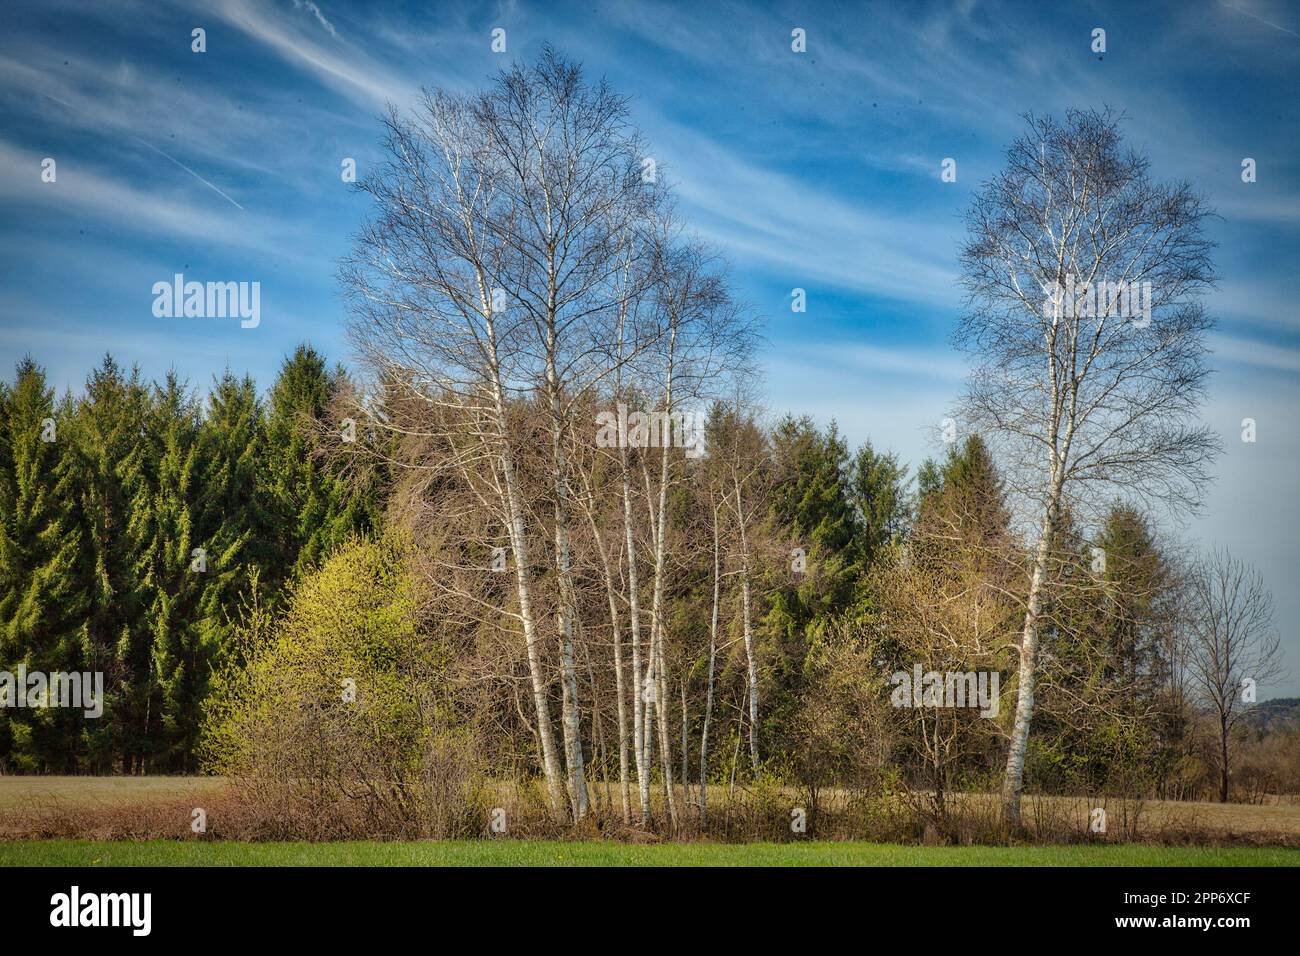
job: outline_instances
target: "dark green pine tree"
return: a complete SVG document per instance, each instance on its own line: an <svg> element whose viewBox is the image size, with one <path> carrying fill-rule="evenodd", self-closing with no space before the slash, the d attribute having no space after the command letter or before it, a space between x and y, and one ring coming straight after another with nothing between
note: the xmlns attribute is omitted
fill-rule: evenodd
<svg viewBox="0 0 1300 956"><path fill-rule="evenodd" d="M1109 510L1096 543L1106 553L1107 600L1105 622L1105 640L1114 664L1114 677L1133 691L1124 698L1129 713L1139 716L1152 735L1150 754L1142 753L1160 790L1178 778L1177 766L1196 750L1196 718L1186 701L1175 670L1180 664L1184 610L1178 605L1182 593L1177 574L1155 534L1150 519L1134 507L1117 501Z"/></svg>
<svg viewBox="0 0 1300 956"><path fill-rule="evenodd" d="M890 546L899 543L905 534L910 517L906 486L906 467L900 464L896 455L876 452L870 442L865 442L854 457L850 491L858 515L859 549L866 564L871 565L883 559Z"/></svg>
<svg viewBox="0 0 1300 956"><path fill-rule="evenodd" d="M933 459L927 457L917 470L916 479L915 504L917 508L927 499L941 489L943 480L941 466Z"/></svg>
<svg viewBox="0 0 1300 956"><path fill-rule="evenodd" d="M918 470L917 493L915 500L915 525L926 529L910 545L910 560L923 562L933 559L941 563L950 559L944 552L959 547L968 565L978 568L1001 586L1009 586L1015 570L1010 511L1007 503L1005 486L987 445L979 435L971 435L962 444L951 446L941 463L926 459Z"/></svg>
<svg viewBox="0 0 1300 956"><path fill-rule="evenodd" d="M196 511L200 504L198 444L201 418L199 404L173 371L155 390L149 428L156 475L150 512L151 533L147 584L152 594L148 615L151 634L155 698L150 711L157 715L152 752L152 769L163 771L190 771L200 732L201 705L206 694L214 649L207 641L211 631L202 618L204 592L211 584L200 563L202 556L194 542Z"/></svg>
<svg viewBox="0 0 1300 956"><path fill-rule="evenodd" d="M1105 556L1105 626L1114 676L1134 689L1136 705L1150 700L1162 668L1162 652L1168 626L1174 615L1168 603L1171 597L1173 574L1146 518L1132 506L1116 502L1109 510L1095 544Z"/></svg>
<svg viewBox="0 0 1300 956"><path fill-rule="evenodd" d="M1117 504L1110 509L1096 538L1088 542L1070 513L1064 514L1049 572L1043 645L1049 652L1050 670L1044 685L1042 720L1036 724L1030 752L1034 775L1046 786L1087 787L1115 793L1144 793L1165 762L1174 760L1174 747L1162 747L1161 736L1172 729L1160 720L1161 655L1174 620L1170 571L1144 517L1129 506ZM1064 700L1055 700L1054 685L1070 688Z"/></svg>
<svg viewBox="0 0 1300 956"><path fill-rule="evenodd" d="M1006 503L1005 487L987 445L979 435L973 433L959 446L953 446L939 470L940 488L949 499L947 505L960 515L966 527L983 538L994 539L1001 537L1010 526L1010 513Z"/></svg>
<svg viewBox="0 0 1300 956"><path fill-rule="evenodd" d="M124 774L143 772L150 747L151 704L154 700L148 578L153 478L148 429L150 397L137 369L125 374L110 355L88 378L85 395L69 418L74 461L74 506L84 539L82 579L90 582L90 601L82 643L84 666L105 673L106 712L89 732L89 758L93 768L103 771L116 761Z"/></svg>
<svg viewBox="0 0 1300 956"><path fill-rule="evenodd" d="M274 515L276 559L273 566L263 569L263 577L270 585L279 585L319 565L337 545L374 524L370 495L349 494L348 485L315 450L323 436L337 439L337 431L327 423L330 400L343 379L342 370L329 371L323 357L308 345L300 345L283 364L269 397L267 412L268 490Z"/></svg>
<svg viewBox="0 0 1300 956"><path fill-rule="evenodd" d="M1063 512L1048 567L1048 583L1045 589L1040 637L1048 664L1040 681L1040 704L1030 745L1027 774L1040 786L1067 790L1106 787L1118 739L1119 722L1097 718L1099 705L1119 703L1108 698L1111 662L1105 647L1105 578L1095 572L1091 547L1071 511ZM1058 700L1055 687L1068 688L1065 700Z"/></svg>
<svg viewBox="0 0 1300 956"><path fill-rule="evenodd" d="M267 487L267 443L260 403L252 377L237 378L228 371L213 386L198 441L199 492L192 548L202 548L204 584L198 615L203 629L202 643L213 649L218 662L226 650L231 629L231 615L248 585L250 567L273 568L277 559L274 524Z"/></svg>
<svg viewBox="0 0 1300 956"><path fill-rule="evenodd" d="M831 623L858 601L864 560L859 545L861 538L850 488L850 455L834 423L824 434L808 419L786 418L777 425L772 436L773 480L769 518L773 536L791 541L806 552L806 571L795 576L789 573L789 563L779 566L766 587L767 610L760 621L759 636L766 649L768 708L763 730L768 742L766 753L791 747L794 729L790 725L806 682L805 664L811 646L824 634Z"/></svg>
<svg viewBox="0 0 1300 956"><path fill-rule="evenodd" d="M29 671L78 671L82 670L81 636L88 599L86 580L77 573L81 558L81 535L72 512L72 456L68 453L67 406L57 410L42 369L28 357L18 364L15 385L0 392L0 669L14 673L20 663ZM84 713L78 708L29 708L0 710L0 764L21 772L76 772L82 762Z"/></svg>

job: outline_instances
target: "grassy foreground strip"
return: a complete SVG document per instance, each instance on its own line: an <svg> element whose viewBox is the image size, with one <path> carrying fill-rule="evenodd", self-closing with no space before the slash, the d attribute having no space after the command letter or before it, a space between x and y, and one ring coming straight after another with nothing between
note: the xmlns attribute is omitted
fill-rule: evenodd
<svg viewBox="0 0 1300 956"><path fill-rule="evenodd" d="M1300 850L1268 848L1199 848L1132 845L1035 847L930 847L861 843L753 844L739 845L707 844L632 845L608 842L514 841L268 843L151 841L132 842L47 840L0 842L0 866L620 866L1300 866Z"/></svg>

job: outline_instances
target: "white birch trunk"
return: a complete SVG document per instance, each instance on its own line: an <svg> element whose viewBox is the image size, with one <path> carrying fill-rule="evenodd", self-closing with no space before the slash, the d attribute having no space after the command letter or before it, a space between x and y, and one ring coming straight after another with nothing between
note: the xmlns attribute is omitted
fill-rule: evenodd
<svg viewBox="0 0 1300 956"><path fill-rule="evenodd" d="M555 562L560 595L559 619L563 733L570 800L575 821L584 817L588 809L588 800L582 746L578 700L578 685L574 655L573 623L575 602L572 577L569 523L570 509L564 445L564 421L555 366L555 343L553 337L548 339L547 370L547 383L550 394L552 446L552 471Z"/></svg>
<svg viewBox="0 0 1300 956"><path fill-rule="evenodd" d="M720 545L718 521L718 508L716 500L713 507L713 590L705 706L701 732L699 786L700 824L702 832L707 824L708 753L710 724L712 715L715 683L715 666L720 603Z"/></svg>
<svg viewBox="0 0 1300 956"><path fill-rule="evenodd" d="M556 748L547 699L547 683L543 672L536 623L533 615L531 569L522 498L510 444L504 392L496 351L496 330L491 318L491 308L486 283L479 272L478 283L490 353L490 383L508 515L508 535L515 571L516 590L536 715L536 734L540 744L540 755L551 813L559 814L563 804L562 773Z"/></svg>
<svg viewBox="0 0 1300 956"><path fill-rule="evenodd" d="M1060 485L1054 481L1052 495L1043 518L1027 602L1020 651L1017 705L1009 743L1003 790L1003 817L1008 826L1017 830L1021 825L1021 803L1025 762L1034 706L1039 629L1043 593L1058 520Z"/></svg>
<svg viewBox="0 0 1300 956"><path fill-rule="evenodd" d="M753 643L751 595L749 571L749 555L739 476L734 476L736 509L741 545L742 633L747 662L749 726L749 748L752 768L756 773L759 768L759 754L757 742L757 730L759 706L757 669Z"/></svg>
<svg viewBox="0 0 1300 956"><path fill-rule="evenodd" d="M502 471L506 487L509 518L508 533L514 561L517 596L524 635L536 716L537 732L541 747L541 755L549 802L552 812L558 813L563 805L562 774L556 749L549 711L546 683L542 671L536 626L532 610L531 576L522 505L511 452L507 447L502 449Z"/></svg>
<svg viewBox="0 0 1300 956"><path fill-rule="evenodd" d="M640 807L640 821L643 826L650 821L650 787L648 759L645 748L645 730L647 703L644 699L641 658L640 617L639 592L632 504L630 469L627 450L623 447L621 454L624 524L628 561L628 589L632 684L634 759L637 773Z"/></svg>
<svg viewBox="0 0 1300 956"><path fill-rule="evenodd" d="M654 584L651 623L652 654L654 666L661 764L664 781L666 801L672 827L677 830L678 818L674 789L668 721L667 692L668 686L664 653L663 597L666 573L666 502L669 477L669 460L668 435L664 433L662 442L661 469L657 511L655 522ZM671 416L674 366L674 353L677 331L674 325L669 341L664 408L666 417Z"/></svg>
<svg viewBox="0 0 1300 956"><path fill-rule="evenodd" d="M622 819L625 824L630 822L630 796L628 730L623 650L614 577L604 539L601 534L592 509L588 508L587 512L593 537L600 555L610 618L615 679L619 774ZM588 498L592 497L588 486Z"/></svg>

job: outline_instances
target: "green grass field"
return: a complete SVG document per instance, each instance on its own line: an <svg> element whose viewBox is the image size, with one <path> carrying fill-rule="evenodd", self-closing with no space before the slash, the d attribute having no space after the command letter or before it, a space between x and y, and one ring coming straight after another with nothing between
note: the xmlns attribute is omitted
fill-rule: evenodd
<svg viewBox="0 0 1300 956"><path fill-rule="evenodd" d="M738 845L706 844L632 845L608 842L496 841L309 843L253 843L178 841L114 842L53 840L0 842L0 866L628 866L1300 866L1300 849L1212 849L1131 845L1044 847L928 847L858 843L758 844Z"/></svg>

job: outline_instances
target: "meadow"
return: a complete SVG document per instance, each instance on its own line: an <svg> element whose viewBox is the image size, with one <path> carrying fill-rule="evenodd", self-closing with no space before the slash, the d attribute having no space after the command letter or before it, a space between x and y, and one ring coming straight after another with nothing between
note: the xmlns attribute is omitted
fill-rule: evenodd
<svg viewBox="0 0 1300 956"><path fill-rule="evenodd" d="M1038 847L935 847L837 842L732 844L680 843L641 845L602 841L541 841L501 839L466 841L291 843L247 843L212 841L81 841L59 840L0 842L0 866L122 867L127 866L557 866L863 867L1038 866L1046 867L1205 866L1300 866L1300 849L1168 847L1129 844Z"/></svg>
<svg viewBox="0 0 1300 956"><path fill-rule="evenodd" d="M607 833L584 831L575 839L525 839L504 835L472 840L416 840L303 842L222 839L220 834L188 835L189 807L219 807L231 789L230 781L217 777L68 777L0 776L0 866L927 866L1300 866L1300 805L1292 801L1260 805L1035 797L1026 805L1073 817L1085 828L1090 803L1106 802L1115 825L1108 837L1053 845L983 845L943 846L794 837L788 842L659 841L658 837L612 840ZM969 794L961 798L972 808L994 799L991 795Z"/></svg>

